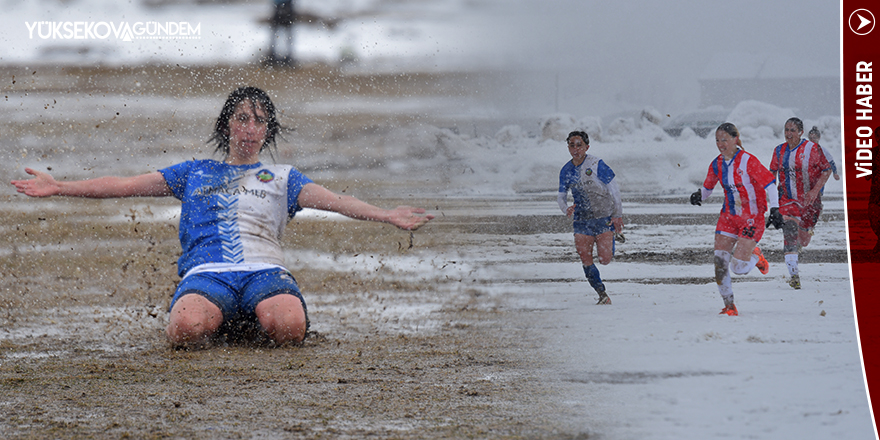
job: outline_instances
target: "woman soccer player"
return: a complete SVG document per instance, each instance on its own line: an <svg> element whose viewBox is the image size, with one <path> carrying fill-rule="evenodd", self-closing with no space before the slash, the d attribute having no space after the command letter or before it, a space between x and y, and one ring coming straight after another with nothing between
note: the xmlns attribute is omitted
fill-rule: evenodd
<svg viewBox="0 0 880 440"><path fill-rule="evenodd" d="M595 243L600 264L606 265L610 263L613 257L614 243L614 234L621 232L623 227L620 191L614 178L616 174L600 159L587 153L589 146L589 135L582 131L572 131L567 138L567 145L572 158L561 170L559 180L558 204L563 213L573 219L574 238L577 252L581 260L586 278L599 296L597 304L604 305L612 304L593 260L593 248ZM574 201L572 206L567 206L567 195L570 190Z"/></svg>
<svg viewBox="0 0 880 440"><path fill-rule="evenodd" d="M336 212L357 219L385 222L406 230L415 230L433 218L422 209L402 206L392 210L381 209L349 196L338 195L318 185L289 165L261 164L260 152L274 145L279 126L272 101L264 91L253 87L241 87L230 94L216 122L212 140L224 160L192 160L149 173L130 177L103 177L79 181L57 181L49 175L29 168L24 171L36 178L11 182L19 192L34 197L63 196L97 198L174 196L182 201L179 234L183 252L178 261L178 273L182 278L171 302L167 337L174 346L203 345L226 321L245 320L259 324L266 335L278 344L303 341L308 328L306 304L293 277L285 267L280 240L285 226L302 207Z"/></svg>
<svg viewBox="0 0 880 440"><path fill-rule="evenodd" d="M769 270L769 266L758 245L765 229L764 217L768 204L771 208L770 220L775 227L780 228L782 220L778 212L778 202L774 176L760 162L757 158L743 150L738 130L733 123L724 123L717 128L715 136L719 155L711 164L702 187L691 195L690 202L699 206L712 192L717 183L721 183L724 193L724 200L715 233L714 254L715 280L725 305L720 314L735 316L739 314L734 301L730 272L740 275L747 274L755 266L765 275Z"/></svg>
<svg viewBox="0 0 880 440"><path fill-rule="evenodd" d="M774 150L769 169L778 178L778 191L779 209L784 219L783 231L785 260L790 276L789 285L796 290L801 288L798 263L800 250L810 243L813 231L823 207L821 200L823 187L832 173L832 168L821 148L809 140L803 139L803 123L799 118L793 117L786 121L784 128L785 143L778 145Z"/></svg>

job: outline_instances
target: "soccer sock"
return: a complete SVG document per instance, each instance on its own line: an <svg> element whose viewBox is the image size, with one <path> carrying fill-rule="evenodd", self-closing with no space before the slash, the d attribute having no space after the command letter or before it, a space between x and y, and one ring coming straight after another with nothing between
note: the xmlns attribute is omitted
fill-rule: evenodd
<svg viewBox="0 0 880 440"><path fill-rule="evenodd" d="M594 263L589 266L583 266L584 272L587 279L592 287L598 292L604 292L605 288L604 284L601 279L599 272Z"/></svg>
<svg viewBox="0 0 880 440"><path fill-rule="evenodd" d="M785 254L785 260L790 276L799 275L798 262L798 254Z"/></svg>
<svg viewBox="0 0 880 440"><path fill-rule="evenodd" d="M724 299L726 304L733 301L733 294L730 273L728 267L730 262L731 256L729 252L721 250L714 250L715 256L714 260L715 270L715 277L719 290L719 292Z"/></svg>
<svg viewBox="0 0 880 440"><path fill-rule="evenodd" d="M730 267L732 272L738 275L744 275L750 272L751 269L754 268L758 260L757 256L753 254L751 258L747 261L740 260L736 258L731 258L731 262Z"/></svg>

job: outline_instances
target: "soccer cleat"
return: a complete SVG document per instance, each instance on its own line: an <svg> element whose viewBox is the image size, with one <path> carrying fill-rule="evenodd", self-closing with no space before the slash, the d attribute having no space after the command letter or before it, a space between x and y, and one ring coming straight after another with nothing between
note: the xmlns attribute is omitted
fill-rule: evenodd
<svg viewBox="0 0 880 440"><path fill-rule="evenodd" d="M725 306L719 314L725 314L729 316L738 316L738 312L736 307L734 303L730 303L726 305Z"/></svg>
<svg viewBox="0 0 880 440"><path fill-rule="evenodd" d="M799 277L799 275L792 275L791 280L790 278L789 284L792 288L796 290L800 290L801 289L801 285Z"/></svg>
<svg viewBox="0 0 880 440"><path fill-rule="evenodd" d="M603 291L604 292L599 292L599 299L597 303L595 304L600 305L611 305L611 301L609 296Z"/></svg>
<svg viewBox="0 0 880 440"><path fill-rule="evenodd" d="M767 274L769 271L769 264L762 252L760 248L756 246L754 249L753 254L758 257L758 261L756 264L756 266L762 274Z"/></svg>

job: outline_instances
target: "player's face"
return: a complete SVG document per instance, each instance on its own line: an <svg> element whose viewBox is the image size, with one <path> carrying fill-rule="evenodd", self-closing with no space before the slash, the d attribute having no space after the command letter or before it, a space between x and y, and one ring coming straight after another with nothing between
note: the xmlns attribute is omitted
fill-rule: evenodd
<svg viewBox="0 0 880 440"><path fill-rule="evenodd" d="M784 127L784 136L786 140L789 145L796 145L800 142L803 131L798 129L796 124L792 122L787 122Z"/></svg>
<svg viewBox="0 0 880 440"><path fill-rule="evenodd" d="M730 134L725 131L721 130L717 130L715 135L716 141L716 145L720 153L726 158L732 158L737 148L736 138L731 136Z"/></svg>
<svg viewBox="0 0 880 440"><path fill-rule="evenodd" d="M567 142L568 148L571 155L574 160L578 161L583 160L589 147L583 140L580 136L572 136Z"/></svg>
<svg viewBox="0 0 880 440"><path fill-rule="evenodd" d="M814 143L818 143L819 139L819 137L817 134L813 133L812 133L808 135L809 140Z"/></svg>
<svg viewBox="0 0 880 440"><path fill-rule="evenodd" d="M230 158L234 163L238 161L249 162L257 157L265 141L268 128L267 115L261 106L246 100L238 104L229 122L229 136Z"/></svg>

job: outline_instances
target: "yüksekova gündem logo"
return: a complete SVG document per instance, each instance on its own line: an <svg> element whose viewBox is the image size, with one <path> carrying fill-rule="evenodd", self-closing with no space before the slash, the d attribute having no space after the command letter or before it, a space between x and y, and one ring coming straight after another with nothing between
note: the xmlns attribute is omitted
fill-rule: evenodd
<svg viewBox="0 0 880 440"><path fill-rule="evenodd" d="M127 22L87 21L38 21L25 23L30 39L57 40L105 40L114 38L120 41L130 42L134 40L163 39L200 39L201 23L193 24L186 22L159 22L151 21L131 23Z"/></svg>

